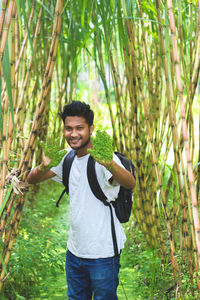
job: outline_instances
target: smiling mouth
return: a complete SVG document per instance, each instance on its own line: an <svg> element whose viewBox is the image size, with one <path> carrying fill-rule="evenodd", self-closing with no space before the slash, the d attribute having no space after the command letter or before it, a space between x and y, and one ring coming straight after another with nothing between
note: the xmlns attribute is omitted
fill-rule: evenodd
<svg viewBox="0 0 200 300"><path fill-rule="evenodd" d="M71 138L70 143L75 144L79 142L81 140L79 139L74 139L72 140Z"/></svg>

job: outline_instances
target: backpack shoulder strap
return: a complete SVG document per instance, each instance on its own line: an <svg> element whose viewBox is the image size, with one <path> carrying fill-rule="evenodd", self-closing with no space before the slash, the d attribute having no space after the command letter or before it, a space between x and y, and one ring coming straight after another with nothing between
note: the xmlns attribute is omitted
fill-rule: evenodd
<svg viewBox="0 0 200 300"><path fill-rule="evenodd" d="M88 160L87 169L87 175L89 184L92 191L96 198L97 198L103 202L106 206L109 206L108 202L107 201L106 202L107 198L104 193L100 186L98 181L97 178L95 167L95 161L91 155L90 155Z"/></svg>
<svg viewBox="0 0 200 300"><path fill-rule="evenodd" d="M59 207L59 204L65 192L68 194L69 192L69 175L72 164L76 154L76 151L72 149L66 156L64 159L63 163L63 167L62 182L65 187L65 188L61 194L57 202L56 203L56 207Z"/></svg>
<svg viewBox="0 0 200 300"><path fill-rule="evenodd" d="M70 152L69 150L69 152L64 159L63 164L63 169L62 180L63 184L66 188L66 191L68 194L69 190L69 175L72 164L76 154L76 151L72 149Z"/></svg>
<svg viewBox="0 0 200 300"><path fill-rule="evenodd" d="M112 207L111 203L106 201L107 199L107 198L101 188L97 179L97 177L95 167L95 161L92 156L89 156L87 167L87 175L89 184L92 191L96 198L97 198L103 202L104 204L104 205L108 206L110 210L111 220L111 231L113 243L114 252L116 257L120 256L119 255L117 241L115 229L114 220L113 216Z"/></svg>

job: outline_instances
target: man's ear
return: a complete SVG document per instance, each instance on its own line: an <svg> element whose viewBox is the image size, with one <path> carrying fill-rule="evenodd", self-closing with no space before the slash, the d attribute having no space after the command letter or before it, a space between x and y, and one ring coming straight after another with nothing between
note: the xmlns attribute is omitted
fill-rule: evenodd
<svg viewBox="0 0 200 300"><path fill-rule="evenodd" d="M94 126L93 123L90 127L90 133L91 135L94 130Z"/></svg>

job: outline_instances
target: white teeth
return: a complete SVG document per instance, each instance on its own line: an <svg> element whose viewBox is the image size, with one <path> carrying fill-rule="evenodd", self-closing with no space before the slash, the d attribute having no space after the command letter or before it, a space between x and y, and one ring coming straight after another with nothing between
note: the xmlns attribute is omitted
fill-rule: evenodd
<svg viewBox="0 0 200 300"><path fill-rule="evenodd" d="M72 143L76 143L80 140L71 140Z"/></svg>

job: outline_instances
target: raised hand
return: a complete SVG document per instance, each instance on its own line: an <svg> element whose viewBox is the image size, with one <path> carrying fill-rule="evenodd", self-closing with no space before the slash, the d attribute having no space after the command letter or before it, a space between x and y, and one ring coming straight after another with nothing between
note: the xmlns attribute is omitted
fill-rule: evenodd
<svg viewBox="0 0 200 300"><path fill-rule="evenodd" d="M113 150L112 139L109 134L105 133L107 132L103 130L102 131L98 130L96 133L96 137L92 137L91 139L93 147L93 149L89 149L87 150L94 159L101 164L107 167L107 168L112 164L113 156Z"/></svg>
<svg viewBox="0 0 200 300"><path fill-rule="evenodd" d="M66 153L67 152L65 149L61 150L59 140L55 140L50 142L48 140L46 143L42 142L39 143L42 148L43 152L42 161L42 165L41 169L44 168L47 170L59 164L62 159Z"/></svg>

